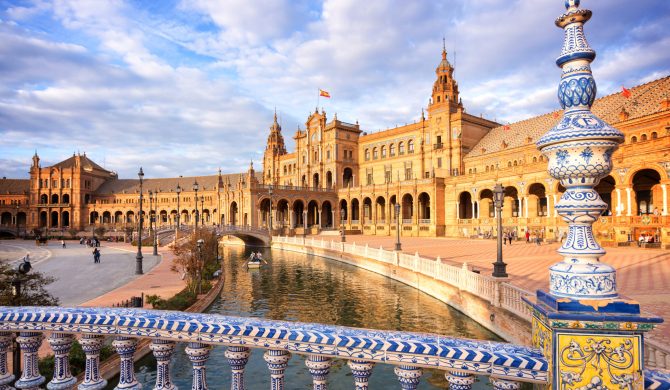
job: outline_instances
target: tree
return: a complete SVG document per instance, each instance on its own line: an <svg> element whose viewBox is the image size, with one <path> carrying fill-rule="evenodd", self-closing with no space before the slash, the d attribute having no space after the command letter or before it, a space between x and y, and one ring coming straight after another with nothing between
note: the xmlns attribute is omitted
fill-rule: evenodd
<svg viewBox="0 0 670 390"><path fill-rule="evenodd" d="M132 241L132 235L134 231L134 227L132 226L127 226L123 228L124 234L124 241Z"/></svg>
<svg viewBox="0 0 670 390"><path fill-rule="evenodd" d="M94 229L94 231L95 235L102 238L105 234L107 230L105 227L101 226Z"/></svg>
<svg viewBox="0 0 670 390"><path fill-rule="evenodd" d="M213 274L219 267L217 259L217 253L218 239L215 232L203 229L199 229L196 234L192 234L189 238L182 243L173 247L173 252L176 256L172 270L180 273L187 278L187 284L189 291L194 293L199 290L199 284L203 286L207 285L207 282L202 282L211 278ZM200 238L204 241L199 252L197 242Z"/></svg>
<svg viewBox="0 0 670 390"><path fill-rule="evenodd" d="M44 287L53 282L55 278L46 276L39 272L33 271L26 274L20 274L16 268L5 263L0 263L0 306L59 306L59 299L51 295ZM13 281L18 278L21 282L21 296L19 301L14 295L13 288Z"/></svg>

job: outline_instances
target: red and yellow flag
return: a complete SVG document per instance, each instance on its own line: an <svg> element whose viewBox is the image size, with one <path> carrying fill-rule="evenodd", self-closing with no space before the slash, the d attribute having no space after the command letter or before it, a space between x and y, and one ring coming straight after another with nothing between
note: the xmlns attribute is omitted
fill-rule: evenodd
<svg viewBox="0 0 670 390"><path fill-rule="evenodd" d="M630 90L629 90L623 86L622 87L622 96L624 96L626 98L630 98L632 94L631 94Z"/></svg>
<svg viewBox="0 0 670 390"><path fill-rule="evenodd" d="M321 89L319 89L319 96L327 98L331 98L329 92Z"/></svg>

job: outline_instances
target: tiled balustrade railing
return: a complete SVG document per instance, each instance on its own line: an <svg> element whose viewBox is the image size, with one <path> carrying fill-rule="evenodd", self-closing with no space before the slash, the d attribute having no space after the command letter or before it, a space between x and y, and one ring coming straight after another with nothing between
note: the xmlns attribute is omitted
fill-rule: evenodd
<svg viewBox="0 0 670 390"><path fill-rule="evenodd" d="M436 279L487 300L494 306L503 308L529 321L532 314L529 307L523 302L522 298L535 296L531 292L515 286L510 283L498 281L493 277L476 273L470 270L465 263L460 267L443 263L439 257L435 259L425 258L416 253L414 255L365 246L313 238L305 239L301 237L273 237L273 241L326 249L348 254L361 256L407 269ZM670 369L670 347L647 337L645 343L645 360L647 366L662 369Z"/></svg>
<svg viewBox="0 0 670 390"><path fill-rule="evenodd" d="M521 382L548 383L548 362L537 349L504 343L451 338L433 334L356 329L346 327L205 314L135 309L36 307L0 307L0 388L5 389L16 379L7 369L7 356L14 332L18 332L16 339L23 356L23 372L14 385L18 389L37 389L46 382L48 389L74 389L76 380L70 373L68 357L74 338L78 336L86 357L85 374L79 390L103 389L106 384L99 371L99 356L104 337L114 337L113 346L121 357L119 389L141 389L134 374L133 361L138 339L152 339L151 348L158 365L155 389L175 389L168 366L177 343L186 343L185 352L192 363L193 390L206 390L206 364L213 346L226 346L225 356L232 371L231 389L244 389L244 370L252 349L265 350L264 358L268 366L271 389L284 389L284 373L292 354L307 355L306 365L313 379L313 389L326 389L329 369L334 359L347 359L356 389L368 389L367 383L375 363L392 364L402 389L416 389L424 368L442 370L451 387L461 390L470 390L476 375L488 375L495 390L518 390ZM55 355L54 377L48 379L40 375L37 363L37 352L45 336Z"/></svg>

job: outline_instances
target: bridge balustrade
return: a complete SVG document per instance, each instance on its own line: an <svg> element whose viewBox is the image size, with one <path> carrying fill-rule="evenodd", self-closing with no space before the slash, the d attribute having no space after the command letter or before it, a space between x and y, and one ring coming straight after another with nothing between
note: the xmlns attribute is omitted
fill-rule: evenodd
<svg viewBox="0 0 670 390"><path fill-rule="evenodd" d="M452 338L434 334L373 330L309 323L264 320L255 318L123 308L0 307L0 387L5 388L16 379L15 388L36 389L46 383L48 389L74 389L76 379L69 373L68 356L75 337L79 337L86 356L86 369L79 390L103 389L107 384L101 375L99 357L105 336L114 338L113 345L120 357L119 389L140 389L134 370L133 363L139 339L151 339L151 349L158 365L155 389L174 389L169 363L178 344L186 344L185 352L192 363L192 389L206 390L206 366L212 347L227 346L224 354L232 370L231 389L244 389L245 368L252 350L263 351L268 367L272 389L284 389L284 372L292 355L305 355L307 368L312 376L314 389L326 389L328 373L334 359L345 359L352 373L355 389L367 389L368 380L376 363L393 365L401 389L416 389L424 368L441 370L452 387L461 390L470 390L477 374L488 376L495 390L518 390L522 382L547 384L549 368L548 363L539 350L523 346L496 342ZM37 363L37 352L45 337L55 354L53 378L45 378L40 374ZM7 356L15 331L24 362L21 378L15 378L7 371Z"/></svg>

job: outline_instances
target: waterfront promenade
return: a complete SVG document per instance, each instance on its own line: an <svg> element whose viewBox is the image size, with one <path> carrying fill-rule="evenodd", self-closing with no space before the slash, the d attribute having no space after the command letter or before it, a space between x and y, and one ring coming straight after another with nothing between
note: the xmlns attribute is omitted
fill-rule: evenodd
<svg viewBox="0 0 670 390"><path fill-rule="evenodd" d="M641 303L644 310L662 317L666 319L670 318L670 251L658 249L642 249L635 246L618 248L607 247L607 253L601 260L617 269L617 282L620 293ZM492 264L496 259L496 240L417 237L401 237L402 251L413 254L417 252L424 257L440 258L443 262L459 266L465 262L473 268L490 275L493 268ZM507 270L512 284L532 292L538 289L549 289L549 267L563 258L555 252L560 247L559 243L537 245L523 241L517 241L510 245L503 246L503 258L507 265ZM351 243L389 250L394 250L395 237L386 237L355 235L346 236L347 243ZM664 323L651 333L653 339L666 345L670 345L670 324ZM339 241L339 236L324 236L323 240Z"/></svg>

